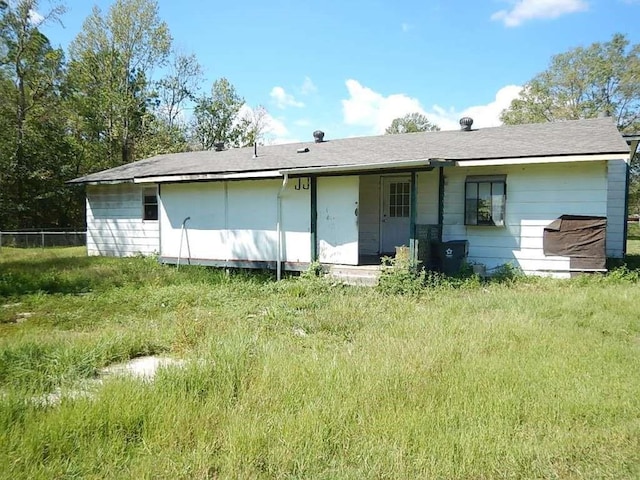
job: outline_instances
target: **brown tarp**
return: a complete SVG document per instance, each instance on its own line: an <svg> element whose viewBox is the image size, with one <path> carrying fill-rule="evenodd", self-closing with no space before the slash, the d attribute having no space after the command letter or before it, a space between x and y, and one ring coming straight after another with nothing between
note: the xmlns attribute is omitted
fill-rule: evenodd
<svg viewBox="0 0 640 480"><path fill-rule="evenodd" d="M585 216L563 215L544 228L543 237L543 247L545 255L570 256L570 269L606 269L606 249L605 245L606 231L606 217Z"/></svg>

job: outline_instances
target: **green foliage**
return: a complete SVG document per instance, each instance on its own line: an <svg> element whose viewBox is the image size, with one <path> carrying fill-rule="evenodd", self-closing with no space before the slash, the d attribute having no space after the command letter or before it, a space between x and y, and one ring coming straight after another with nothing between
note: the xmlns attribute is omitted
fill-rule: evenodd
<svg viewBox="0 0 640 480"><path fill-rule="evenodd" d="M434 124L424 115L418 112L414 112L393 120L391 124L385 131L386 134L393 134L410 133L432 131L439 131L440 127L438 125Z"/></svg>
<svg viewBox="0 0 640 480"><path fill-rule="evenodd" d="M89 161L91 170L120 165L140 158L136 153L136 145L144 135L144 120L151 97L150 76L153 68L164 65L169 55L171 39L167 24L159 18L158 6L156 0L117 0L104 16L97 6L83 24L83 30L71 44L70 84L73 91L80 130L92 132L89 137L79 136L93 154Z"/></svg>
<svg viewBox="0 0 640 480"><path fill-rule="evenodd" d="M506 282L515 281L519 280L524 281L526 278L524 274L520 268L516 266L512 263L506 263L497 267L491 274L491 280L497 282Z"/></svg>
<svg viewBox="0 0 640 480"><path fill-rule="evenodd" d="M382 271L376 288L381 292L388 294L417 294L423 291L426 281L426 271L422 268L418 262L411 261L408 256L397 255L396 257L382 257Z"/></svg>
<svg viewBox="0 0 640 480"><path fill-rule="evenodd" d="M241 115L241 110L246 101L237 93L235 87L225 78L220 78L213 83L210 96L202 96L197 99L194 111L194 116L192 128L192 134L199 150L212 150L217 143L221 143L228 147L236 147L252 145L257 139L256 133L251 127L251 121Z"/></svg>
<svg viewBox="0 0 640 480"><path fill-rule="evenodd" d="M502 114L501 119L505 124L533 123L595 117L604 112L611 114L622 131L633 131L638 128L640 116L640 84L637 80L640 76L640 45L630 45L628 39L623 34L615 34L609 42L595 43L587 47L579 47L553 57L547 70L537 75L525 85L523 92Z"/></svg>
<svg viewBox="0 0 640 480"><path fill-rule="evenodd" d="M81 221L74 205L77 197L64 186L64 182L74 174L73 167L76 151L67 134L67 111L63 100L64 58L62 50L52 48L49 41L38 29L45 20L34 22L30 15L32 11L38 10L38 2L34 0L21 0L8 5L0 20L0 228L21 228L37 225L41 227L76 224ZM56 21L64 9L58 5L42 17L49 21Z"/></svg>
<svg viewBox="0 0 640 480"><path fill-rule="evenodd" d="M301 278L317 278L323 276L325 272L323 267L321 263L317 260L310 263L307 269L300 274Z"/></svg>

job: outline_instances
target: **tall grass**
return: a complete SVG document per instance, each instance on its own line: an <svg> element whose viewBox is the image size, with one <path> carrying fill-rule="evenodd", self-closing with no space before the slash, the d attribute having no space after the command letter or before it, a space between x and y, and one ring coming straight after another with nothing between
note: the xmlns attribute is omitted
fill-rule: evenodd
<svg viewBox="0 0 640 480"><path fill-rule="evenodd" d="M265 277L203 269L162 267L147 259L85 259L80 252L49 250L9 260L2 248L0 278L5 278L5 291L0 298L0 352L0 478L622 478L640 477L640 318L637 307L637 277L632 272L564 281L530 278L509 283L440 285L411 296L382 294L373 289L349 288L316 279L291 278L277 284ZM164 369L152 383L113 377L89 396L66 396L58 406L32 400L57 388L71 390L109 362L157 352L190 360L186 367ZM41 278L54 275L68 284L67 291L45 286ZM6 280L6 274L22 275L19 287ZM24 323L13 323L18 313L33 313Z"/></svg>

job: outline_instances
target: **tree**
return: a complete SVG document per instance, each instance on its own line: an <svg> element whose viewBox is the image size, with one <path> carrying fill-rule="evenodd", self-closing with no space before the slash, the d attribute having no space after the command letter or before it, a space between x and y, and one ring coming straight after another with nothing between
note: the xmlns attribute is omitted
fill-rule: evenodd
<svg viewBox="0 0 640 480"><path fill-rule="evenodd" d="M212 86L211 96L203 96L198 99L195 106L192 130L193 139L199 149L206 150L212 149L218 143L223 143L228 146L237 147L250 145L258 138L254 131L252 120L245 117L241 114L241 110L246 101L237 93L235 88L225 77L215 81Z"/></svg>
<svg viewBox="0 0 640 480"><path fill-rule="evenodd" d="M81 140L95 143L86 147L87 152L93 151L94 156L90 161L89 171L127 163L136 159L135 147L144 133L143 120L151 100L150 83L154 68L164 65L170 50L171 39L167 25L159 18L157 1L153 0L117 0L104 17L98 7L94 7L92 14L85 20L82 31L71 44L70 49L72 61L70 69L70 85L77 99L76 110L81 114L78 124L82 133Z"/></svg>
<svg viewBox="0 0 640 480"><path fill-rule="evenodd" d="M440 129L439 125L434 124L424 115L418 112L414 112L398 118L394 119L389 127L385 131L386 134L394 134L409 133L431 131L439 131Z"/></svg>
<svg viewBox="0 0 640 480"><path fill-rule="evenodd" d="M0 155L0 225L4 228L44 227L50 225L74 223L74 219L67 212L69 193L64 186L64 181L70 178L67 166L75 154L67 136L64 109L61 92L64 75L64 56L62 50L52 48L48 39L39 31L39 27L50 21L57 21L65 9L60 5L43 14L34 15L38 10L38 0L21 0L5 4L0 19Z"/></svg>
<svg viewBox="0 0 640 480"><path fill-rule="evenodd" d="M158 113L166 122L169 127L173 127L177 123L179 123L183 105L188 100L195 100L203 74L202 68L194 54L188 55L173 51L167 74L157 83Z"/></svg>
<svg viewBox="0 0 640 480"><path fill-rule="evenodd" d="M155 89L150 98L150 108L146 109L142 122L142 135L136 147L136 154L142 158L159 154L184 152L190 149L188 138L188 126L182 114L185 102L195 100L202 74L202 69L194 55L186 55L173 50L169 63L166 75L155 83Z"/></svg>
<svg viewBox="0 0 640 480"><path fill-rule="evenodd" d="M579 47L553 57L547 70L537 75L525 85L520 97L512 101L510 107L502 112L501 119L505 124L536 123L559 120L590 118L605 114L611 115L615 120L619 129L624 132L640 132L640 44L631 45L623 34L615 34L610 41L603 43L595 43L585 48ZM630 180L630 210L640 209L640 160L637 153L632 160Z"/></svg>
<svg viewBox="0 0 640 480"><path fill-rule="evenodd" d="M595 43L585 48L579 47L553 57L548 69L527 82L519 98L513 100L509 108L502 112L501 119L505 124L534 123L550 121L596 117L606 112L614 117L620 130L624 131L637 129L640 124L640 45L631 45L623 34L615 34L610 41L603 43Z"/></svg>

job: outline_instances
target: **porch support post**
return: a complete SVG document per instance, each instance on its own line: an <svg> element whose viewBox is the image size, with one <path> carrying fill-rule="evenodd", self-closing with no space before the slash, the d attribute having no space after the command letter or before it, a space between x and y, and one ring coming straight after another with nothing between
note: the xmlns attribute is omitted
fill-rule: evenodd
<svg viewBox="0 0 640 480"><path fill-rule="evenodd" d="M442 243L443 235L443 229L444 207L444 193L445 183L444 172L443 167L439 167L439 181L438 204L438 241Z"/></svg>
<svg viewBox="0 0 640 480"><path fill-rule="evenodd" d="M317 249L317 183L317 176L310 176L310 205L311 209L310 216L310 232L311 262L314 262L318 260Z"/></svg>
<svg viewBox="0 0 640 480"><path fill-rule="evenodd" d="M418 244L416 236L416 223L417 203L416 172L412 170L410 180L410 221L409 244L409 254L411 263L414 264L417 260L417 246Z"/></svg>

